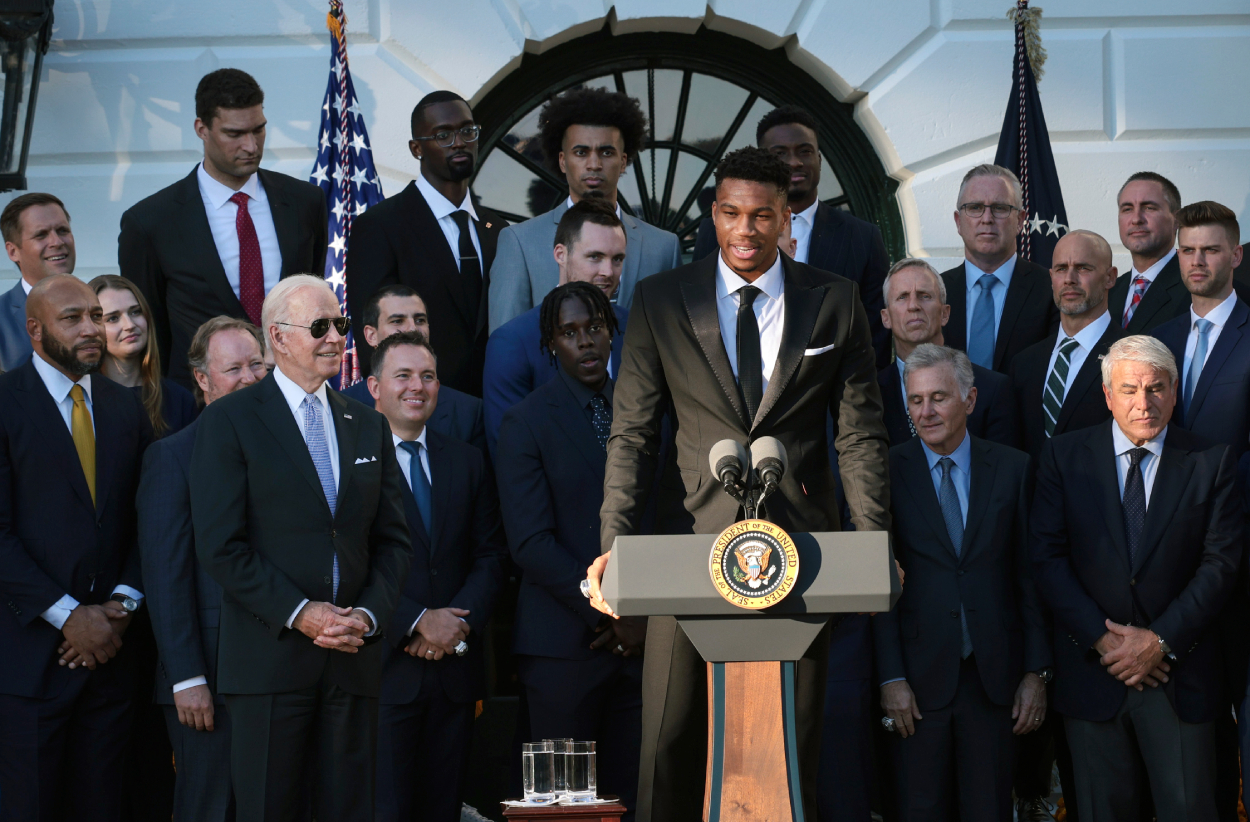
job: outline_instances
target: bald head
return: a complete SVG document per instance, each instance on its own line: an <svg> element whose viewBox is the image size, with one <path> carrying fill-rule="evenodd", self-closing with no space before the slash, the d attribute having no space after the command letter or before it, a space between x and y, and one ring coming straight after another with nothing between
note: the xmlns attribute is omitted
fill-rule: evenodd
<svg viewBox="0 0 1250 822"><path fill-rule="evenodd" d="M1067 232L1056 244L1056 251L1066 242L1083 242L1089 245L1090 250L1095 254L1098 263L1108 267L1112 265L1113 256L1111 246L1102 236L1092 231L1081 229L1075 229Z"/></svg>
<svg viewBox="0 0 1250 822"><path fill-rule="evenodd" d="M1114 285L1117 272L1113 265L1111 248L1104 238L1093 232L1085 230L1073 230L1061 237L1054 250L1050 272L1054 300L1061 313L1061 322L1066 336L1072 336L1090 323L1099 318L1108 311L1108 292Z"/></svg>
<svg viewBox="0 0 1250 822"><path fill-rule="evenodd" d="M72 275L55 274L45 278L33 287L27 299L27 330L36 353L74 381L98 369L104 352L104 341L102 329L102 310L98 298L88 285Z"/></svg>

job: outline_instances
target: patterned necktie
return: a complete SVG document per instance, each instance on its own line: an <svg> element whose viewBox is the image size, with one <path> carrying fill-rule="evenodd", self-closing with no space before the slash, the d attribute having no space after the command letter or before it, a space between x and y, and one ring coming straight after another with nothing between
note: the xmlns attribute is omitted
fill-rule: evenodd
<svg viewBox="0 0 1250 822"><path fill-rule="evenodd" d="M400 446L411 455L411 465L409 470L411 490L419 512L427 537L432 534L432 490L420 457L422 446L420 442L401 441Z"/></svg>
<svg viewBox="0 0 1250 822"><path fill-rule="evenodd" d="M301 406L304 418L304 437L332 516L336 513L337 492L326 434L321 413L321 405L316 396L307 393ZM339 565L336 552L333 558L333 581L332 596L336 600L339 583Z"/></svg>
<svg viewBox="0 0 1250 822"><path fill-rule="evenodd" d="M1048 438L1053 436L1061 410L1066 391L1066 384L1071 362L1071 354L1080 344L1072 337L1064 337L1054 364L1044 386L1043 404L1045 419L1045 433Z"/></svg>
<svg viewBox="0 0 1250 822"><path fill-rule="evenodd" d="M1197 319L1194 324L1198 334L1195 350L1187 368L1183 388L1183 409L1188 413L1195 389L1205 363L1208 349L1209 333L1215 325L1211 321L1204 319Z"/></svg>
<svg viewBox="0 0 1250 822"><path fill-rule="evenodd" d="M460 274L460 284L471 305L479 307L483 289L483 282L481 262L473 243L469 227L470 217L467 211L457 210L450 215L459 229L458 251Z"/></svg>
<svg viewBox="0 0 1250 822"><path fill-rule="evenodd" d="M740 299L737 314L737 358L739 387L742 393L747 412L748 423L752 424L762 399L763 387L762 373L763 372L759 324L752 306L755 300L762 292L759 288L749 285L738 289Z"/></svg>
<svg viewBox="0 0 1250 822"><path fill-rule="evenodd" d="M1150 285L1150 280L1141 275L1137 275L1132 282L1132 288L1130 296L1125 308L1122 324L1122 328L1127 328L1135 311L1143 298L1146 291Z"/></svg>
<svg viewBox="0 0 1250 822"><path fill-rule="evenodd" d="M74 384L69 392L73 403L71 414L71 434L86 480L93 504L96 502L96 458L95 439L91 415L86 403L84 390L80 384Z"/></svg>
<svg viewBox="0 0 1250 822"><path fill-rule="evenodd" d="M1126 475L1122 503L1123 514L1130 567L1136 568L1137 552L1140 544L1147 508L1144 478L1141 466L1142 459L1150 452L1146 449L1138 447L1130 451L1130 465Z"/></svg>
<svg viewBox="0 0 1250 822"><path fill-rule="evenodd" d="M942 473L939 497L940 506L947 529L957 557L961 555L964 526L962 511L951 473L954 463L950 457L944 457L939 460ZM964 609L961 603L959 615L962 637L961 658L966 659L973 653L972 643L968 629Z"/></svg>
<svg viewBox="0 0 1250 822"><path fill-rule="evenodd" d="M595 431L600 446L606 449L606 445L609 437L612 419L611 410L607 403L606 399L601 393L596 393L592 398L590 404L592 412L592 425Z"/></svg>
<svg viewBox="0 0 1250 822"><path fill-rule="evenodd" d="M262 308L265 296L263 264L256 230L248 209L248 195L242 192L237 192L229 198L237 205L236 220L236 229L239 246L239 299L246 314L254 325L260 326Z"/></svg>
<svg viewBox="0 0 1250 822"><path fill-rule="evenodd" d="M995 309L993 291L999 280L992 274L983 274L977 281L980 292L972 314L971 331L968 343L968 354L973 363L992 370L996 342Z"/></svg>

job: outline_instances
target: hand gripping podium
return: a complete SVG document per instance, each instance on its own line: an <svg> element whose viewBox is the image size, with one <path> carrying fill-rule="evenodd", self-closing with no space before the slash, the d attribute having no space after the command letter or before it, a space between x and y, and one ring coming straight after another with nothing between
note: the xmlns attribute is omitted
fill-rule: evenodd
<svg viewBox="0 0 1250 822"><path fill-rule="evenodd" d="M798 573L784 599L756 611L732 604L713 584L716 563L710 557L717 535L617 536L602 581L603 598L620 616L674 616L709 666L709 738L704 820L711 822L813 822L815 810L802 808L796 732L795 681L796 665L833 613L888 612L901 593L886 532L790 533L798 558ZM748 565L738 558L745 576Z"/></svg>

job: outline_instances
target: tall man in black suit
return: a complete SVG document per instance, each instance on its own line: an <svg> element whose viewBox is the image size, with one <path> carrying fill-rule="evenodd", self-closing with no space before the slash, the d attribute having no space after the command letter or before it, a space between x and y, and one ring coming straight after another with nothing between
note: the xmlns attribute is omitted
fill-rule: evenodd
<svg viewBox="0 0 1250 822"><path fill-rule="evenodd" d="M576 282L556 287L541 303L540 343L558 361L559 373L505 413L496 453L505 524L514 561L523 570L512 645L526 692L531 733L534 738L599 739L599 792L620 795L632 820L636 802L642 703L642 651L646 630L646 618L612 620L594 609L578 588L587 568L600 554L598 526L604 486L605 449L613 415L614 384L607 371L613 337L620 333L609 299L590 283Z"/></svg>
<svg viewBox="0 0 1250 822"><path fill-rule="evenodd" d="M1047 705L1045 682L1053 673L1049 631L1031 576L1027 549L1029 461L1024 453L969 435L966 418L978 400L970 361L964 353L927 343L912 352L905 370L909 412L919 436L890 450L890 469L894 550L907 575L905 591L893 610L873 617L876 657L887 724L902 737L893 747L899 820L945 820L953 805L964 822L1010 820L1015 735L1034 733L1045 717Z"/></svg>
<svg viewBox="0 0 1250 822"><path fill-rule="evenodd" d="M1179 386L1177 366L1166 346L1152 337L1130 336L1113 343L1102 364L1104 390L1113 420L1052 439L1042 453L1030 523L1032 556L1038 586L1055 619L1055 709L1064 716L1073 759L1082 822L1140 819L1147 782L1159 822L1216 819L1214 719L1227 709L1222 672L1223 659L1218 621L1235 584L1244 541L1243 502L1235 484L1236 463L1228 446L1216 445L1170 423Z"/></svg>
<svg viewBox="0 0 1250 822"><path fill-rule="evenodd" d="M230 722L216 679L222 587L200 567L196 558L191 513L190 470L199 420L173 435L155 441L146 451L137 500L139 546L149 609L158 652L156 702L163 706L176 769L173 817L177 822L222 822L233 817L233 796L230 785ZM208 321L193 337L188 354L199 402L205 406L234 391L259 382L266 375L259 329L244 320L222 316Z"/></svg>
<svg viewBox="0 0 1250 822"><path fill-rule="evenodd" d="M1049 279L1045 269L1017 255L1017 237L1028 216L1022 211L1021 183L1012 171L989 163L972 168L962 180L953 219L964 243L965 263L942 274L947 287L951 309L950 322L944 335L949 346L967 351L973 364L1007 374L1014 356L1052 333L1058 324L1058 313L1051 298Z"/></svg>
<svg viewBox="0 0 1250 822"><path fill-rule="evenodd" d="M76 252L69 216L62 201L53 194L30 192L12 198L0 213L0 230L8 257L18 268L20 280L0 297L0 369L13 370L31 358L32 348L26 329L26 300L31 288L46 277L58 273L73 274L76 262Z"/></svg>
<svg viewBox="0 0 1250 822"><path fill-rule="evenodd" d="M260 168L266 133L262 90L250 74L227 67L203 76L195 93L195 131L204 144L204 159L187 177L137 203L122 215L117 257L121 273L139 287L151 307L156 338L167 375L190 390L194 381L187 364L187 351L193 334L209 319L222 314L260 324L263 300L279 279L299 272L323 272L327 239L327 216L323 193L310 183Z"/></svg>
<svg viewBox="0 0 1250 822"><path fill-rule="evenodd" d="M466 101L452 91L435 91L423 97L412 111L410 153L421 165L420 175L400 193L371 208L354 221L347 263L347 294L363 371L367 372L372 348L364 339L362 315L365 302L384 285L402 283L423 295L431 317L430 342L441 358L441 383L480 398L487 334L489 277L499 233L508 223L499 215L475 203L468 183L476 168L480 130Z"/></svg>
<svg viewBox="0 0 1250 822"><path fill-rule="evenodd" d="M26 304L27 328L35 356L17 369L0 375L0 583L0 651L6 662L0 682L0 818L17 822L42 822L61 819L112 820L120 819L123 770L130 732L134 684L131 648L122 644L122 636L143 599L135 537L134 501L142 452L152 438L147 416L133 393L96 374L105 348L100 304L91 289L70 274L53 274L33 287Z"/></svg>
<svg viewBox="0 0 1250 822"><path fill-rule="evenodd" d="M1177 214L1181 208L1181 197L1177 188L1170 180L1155 172L1143 171L1130 175L1117 196L1120 240L1132 257L1132 269L1119 278L1110 294L1109 305L1113 317L1128 335L1149 333L1158 326L1187 312L1191 300L1183 282L1174 244L1177 230Z"/></svg>
<svg viewBox="0 0 1250 822"><path fill-rule="evenodd" d="M879 311L883 308L882 287L889 263L881 232L877 226L819 200L818 189L821 169L816 120L808 111L798 106L783 105L763 115L756 128L756 145L780 157L791 169L788 204L792 214L791 227L796 246L793 258L816 268L838 274L856 283L867 315L879 369L890 362L889 333L879 319ZM712 217L700 221L693 258L700 259L720 249Z"/></svg>
<svg viewBox="0 0 1250 822"><path fill-rule="evenodd" d="M423 335L406 331L386 337L376 348L368 384L378 410L391 425L392 449L406 480L401 491L413 548L413 562L395 612L383 674L378 731L377 821L384 822L418 819L430 822L459 822L476 702L485 695L485 656L481 637L503 583L506 548L495 487L482 451L432 430L427 425L441 395L435 357Z"/></svg>
<svg viewBox="0 0 1250 822"><path fill-rule="evenodd" d="M790 469L768 506L775 522L797 532L841 529L826 436L826 419L832 411L842 479L856 530L885 530L889 528L886 438L867 319L853 282L778 255L777 242L788 219L789 168L771 153L751 146L726 155L716 172L717 199L713 210L721 254L641 281L633 302L620 375L614 390L613 430L608 449L600 544L608 552L616 536L636 533L656 468L661 418L671 403L676 441L666 460L658 488L657 533L717 533L735 521L740 509L713 480L705 458L712 444L729 437L744 443L761 436L776 436L791 456ZM639 820L690 820L702 811L706 756L706 665L674 619L650 619L643 683L643 734L639 798ZM823 631L798 666L797 705L804 806L814 808L828 637ZM611 554L603 555L589 571L593 594ZM591 604L608 609L597 595Z"/></svg>
<svg viewBox="0 0 1250 822"><path fill-rule="evenodd" d="M918 434L908 412L903 381L905 364L912 351L924 344L944 345L943 329L948 324L950 314L945 283L933 267L920 258L906 258L895 263L887 274L884 286L885 306L881 311L882 324L891 333L896 361L880 370L877 378L884 408L884 419L892 447L913 439ZM1013 448L1019 447L1018 421L1014 398L1005 375L977 365L971 365L978 398L967 416L967 430L974 436Z"/></svg>
<svg viewBox="0 0 1250 822"><path fill-rule="evenodd" d="M386 419L328 389L325 383L339 372L348 326L332 290L320 276L299 275L282 280L264 301L263 325L276 368L264 381L212 403L201 416L192 463L191 496L197 558L223 589L217 683L232 719L231 768L239 821L295 819L301 793L311 783L316 819L372 821L377 709L386 646L378 642L389 625L413 554L402 504L402 476Z"/></svg>

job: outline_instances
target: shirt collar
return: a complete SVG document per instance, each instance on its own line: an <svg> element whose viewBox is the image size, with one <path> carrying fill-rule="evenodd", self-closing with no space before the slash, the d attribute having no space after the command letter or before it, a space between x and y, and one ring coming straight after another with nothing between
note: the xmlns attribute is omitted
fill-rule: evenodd
<svg viewBox="0 0 1250 822"><path fill-rule="evenodd" d="M744 286L752 285L760 289L768 298L780 300L783 294L784 279L781 258L783 253L778 251L774 264L760 277L754 283L749 283L739 275L730 269L719 252L717 253L718 269L718 274L716 286L716 295L718 300L729 296Z"/></svg>
<svg viewBox="0 0 1250 822"><path fill-rule="evenodd" d="M609 407L612 407L614 382L609 376L604 386L599 392L595 392L568 373L562 367L557 364L558 372L566 385L573 394L580 408L586 408L590 403L594 396L598 393L603 395Z"/></svg>
<svg viewBox="0 0 1250 822"><path fill-rule="evenodd" d="M297 413L306 396L307 392L284 374L279 366L275 366L273 373L276 382L293 413ZM326 385L324 381L313 394L322 403L328 415L329 409Z"/></svg>
<svg viewBox="0 0 1250 822"><path fill-rule="evenodd" d="M19 281L25 294L28 296L33 288L31 284L25 280L24 276L19 276Z"/></svg>
<svg viewBox="0 0 1250 822"><path fill-rule="evenodd" d="M1130 286L1134 278L1143 277L1152 283L1156 278L1160 272L1171 260L1176 254L1176 249L1174 248L1167 254L1143 272L1139 272L1134 269L1131 272Z"/></svg>
<svg viewBox="0 0 1250 822"><path fill-rule="evenodd" d="M82 376L76 383L47 361L40 354L36 353L32 357L32 361L37 372L45 384L55 403L61 404L69 394L75 384L81 385L88 402L92 401L91 375Z"/></svg>
<svg viewBox="0 0 1250 822"><path fill-rule="evenodd" d="M421 432L414 441L418 443L428 452L427 438L428 424L422 427ZM392 432L393 443L396 448L399 448L404 441L399 436Z"/></svg>
<svg viewBox="0 0 1250 822"><path fill-rule="evenodd" d="M619 199L619 197L615 207L617 218L623 220L623 217ZM565 205L566 209L571 207L575 204L570 196L566 197Z"/></svg>
<svg viewBox="0 0 1250 822"><path fill-rule="evenodd" d="M1199 319L1205 319L1221 330L1229 320L1232 312L1235 307L1238 296L1235 289L1226 299L1204 317L1200 318L1193 309L1192 304L1189 310L1190 318L1190 330Z"/></svg>
<svg viewBox="0 0 1250 822"><path fill-rule="evenodd" d="M958 447L949 456L955 464L959 468L968 476L970 476L971 446L970 434L965 431L965 436ZM943 456L936 453L921 439L921 444L928 462L930 471L934 470Z"/></svg>
<svg viewBox="0 0 1250 822"><path fill-rule="evenodd" d="M1073 337L1084 351L1092 351L1110 325L1110 311L1105 311L1100 317L1086 326ZM1066 337L1061 326L1056 340L1055 349L1059 348Z"/></svg>
<svg viewBox="0 0 1250 822"><path fill-rule="evenodd" d="M202 162L197 168L197 177L200 190L208 199L214 209L220 209L237 192L209 176ZM239 190L253 199L267 202L267 197L257 175L253 173Z"/></svg>
<svg viewBox="0 0 1250 822"><path fill-rule="evenodd" d="M802 212L792 213L792 219L802 220L809 228L814 225L814 219L816 211L819 205L819 199Z"/></svg>
<svg viewBox="0 0 1250 822"><path fill-rule="evenodd" d="M1134 445L1123 432L1117 422L1113 421L1112 428L1113 445L1117 458L1140 446ZM1146 442L1142 447L1146 448L1150 453L1157 457L1161 456L1164 442L1168 430L1166 426L1155 438Z"/></svg>
<svg viewBox="0 0 1250 822"><path fill-rule="evenodd" d="M1004 287L1009 287L1015 269L1018 256L1014 255L994 271L990 272L983 271L965 258L965 267L967 283L967 289L970 293L982 275L988 273L992 274Z"/></svg>
<svg viewBox="0 0 1250 822"><path fill-rule="evenodd" d="M444 218L459 210L465 210L475 222L478 218L472 200L471 192L467 189L464 201L458 205L454 204L428 182L422 174L416 178L416 185L433 213L436 220Z"/></svg>

